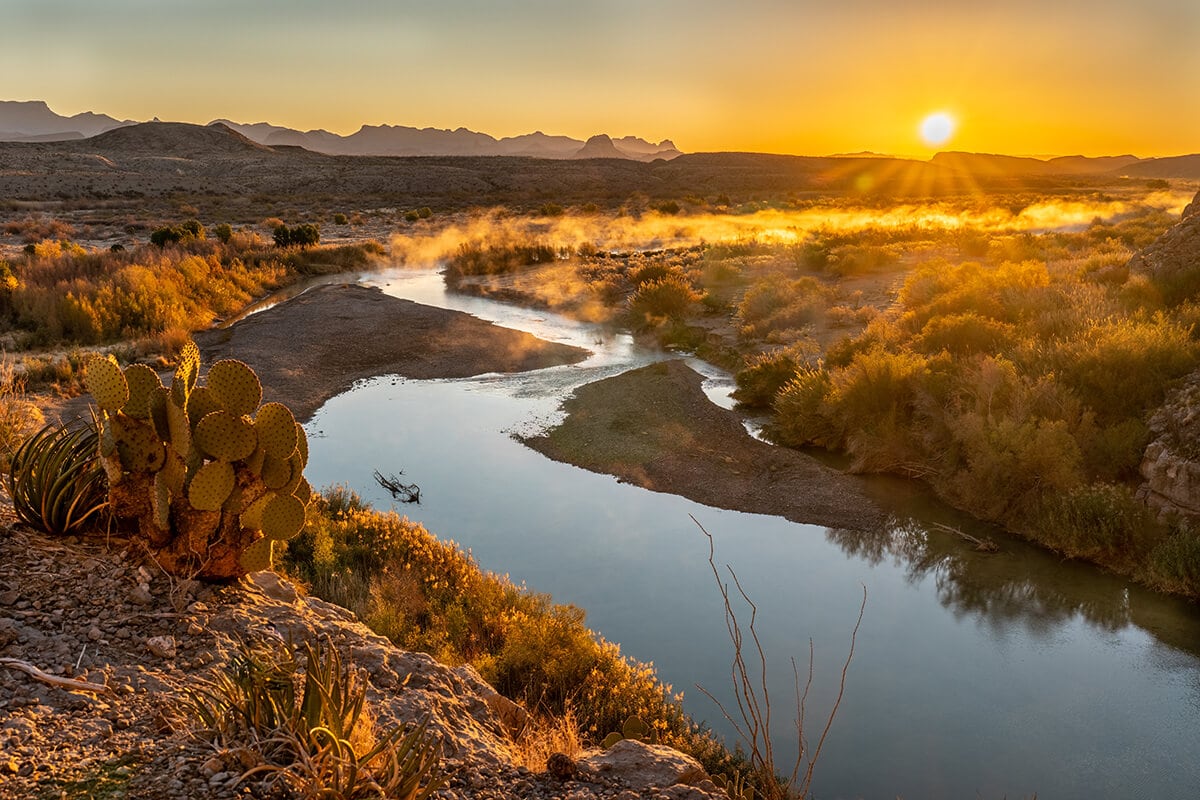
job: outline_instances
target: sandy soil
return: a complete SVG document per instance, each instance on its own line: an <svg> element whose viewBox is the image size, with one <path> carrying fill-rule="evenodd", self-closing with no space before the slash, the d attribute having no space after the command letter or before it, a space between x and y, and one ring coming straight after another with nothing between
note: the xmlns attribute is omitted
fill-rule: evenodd
<svg viewBox="0 0 1200 800"><path fill-rule="evenodd" d="M782 516L793 521L858 530L878 528L886 516L866 495L859 480L829 468L801 452L766 444L748 435L737 414L712 404L702 392L702 377L679 360L651 365L581 387L564 405L568 415L564 423L546 434L524 440L527 445L553 459L603 473L652 490L676 494L708 505L748 512Z"/></svg>

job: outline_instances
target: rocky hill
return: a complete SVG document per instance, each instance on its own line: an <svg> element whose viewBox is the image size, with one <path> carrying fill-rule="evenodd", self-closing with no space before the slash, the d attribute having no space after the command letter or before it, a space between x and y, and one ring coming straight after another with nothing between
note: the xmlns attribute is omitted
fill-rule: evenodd
<svg viewBox="0 0 1200 800"><path fill-rule="evenodd" d="M182 702L187 692L226 667L245 643L288 643L323 638L360 670L376 726L410 725L425 717L441 748L441 766L448 780L435 798L532 798L701 800L722 796L693 759L667 748L627 740L606 751L592 750L556 760L556 774L517 765L512 740L526 712L496 693L471 667L448 667L423 654L401 651L356 621L350 612L303 594L273 573L258 573L236 585L220 587L173 579L136 557L120 539L89 541L47 539L8 524L0 530L0 742L0 798L44 797L209 798L264 797L264 785L242 775L262 762L254 747L219 747L198 736Z"/></svg>

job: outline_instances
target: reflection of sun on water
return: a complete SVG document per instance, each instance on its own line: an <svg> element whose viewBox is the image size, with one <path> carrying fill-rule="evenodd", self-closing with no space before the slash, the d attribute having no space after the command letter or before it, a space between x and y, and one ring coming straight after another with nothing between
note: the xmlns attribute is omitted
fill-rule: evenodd
<svg viewBox="0 0 1200 800"><path fill-rule="evenodd" d="M945 112L937 112L928 115L922 121L919 127L919 132L922 140L927 145L933 147L942 145L952 137L957 127L957 121L949 114Z"/></svg>

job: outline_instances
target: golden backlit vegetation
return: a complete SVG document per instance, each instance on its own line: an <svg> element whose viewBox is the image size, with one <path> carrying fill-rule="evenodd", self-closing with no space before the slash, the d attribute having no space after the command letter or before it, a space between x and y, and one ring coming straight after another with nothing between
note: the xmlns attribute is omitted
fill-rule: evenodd
<svg viewBox="0 0 1200 800"><path fill-rule="evenodd" d="M266 242L254 231L234 231L228 224L214 227L215 238L208 238L201 224L193 220L157 229L151 235L152 244L117 250L90 250L65 239L47 239L29 245L21 256L0 263L0 332L9 351L27 351L38 348L74 348L121 343L139 354L172 355L187 339L189 335L241 310L254 298L308 275L365 268L384 251L375 241L327 248L276 246ZM21 369L32 384L57 384L67 390L76 381L80 357L69 354L50 359L27 358Z"/></svg>
<svg viewBox="0 0 1200 800"><path fill-rule="evenodd" d="M395 246L428 255L457 242L447 275L457 288L532 303L588 319L611 319L731 366L737 373L739 402L775 412L767 433L784 445L821 447L848 454L854 471L899 473L926 481L947 501L983 519L998 522L1069 556L1091 559L1165 589L1200 594L1200 537L1186 526L1161 524L1135 496L1140 461L1149 439L1148 419L1172 386L1200 365L1200 307L1194 286L1167 284L1127 271L1128 259L1174 223L1184 195L1156 191L1136 197L1062 200L1015 197L974 201L883 209L828 208L824 225L805 230L798 221L820 215L807 209L776 225L786 212L764 209L741 217L562 217L520 220L494 215ZM673 231L684 243L675 249L605 249L640 236L653 247ZM738 225L755 235L726 236Z"/></svg>

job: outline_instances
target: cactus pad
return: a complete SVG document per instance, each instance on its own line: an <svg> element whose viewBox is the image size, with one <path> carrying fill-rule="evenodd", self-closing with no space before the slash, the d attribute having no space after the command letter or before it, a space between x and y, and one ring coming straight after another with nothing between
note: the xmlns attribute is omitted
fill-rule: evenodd
<svg viewBox="0 0 1200 800"><path fill-rule="evenodd" d="M173 495L182 495L187 474L187 470L182 456L173 449L168 449L162 468L156 475L156 480L160 477L165 481L167 487Z"/></svg>
<svg viewBox="0 0 1200 800"><path fill-rule="evenodd" d="M297 498L291 495L275 495L263 508L261 516L263 534L269 539L278 541L290 539L300 532L305 522L305 505Z"/></svg>
<svg viewBox="0 0 1200 800"><path fill-rule="evenodd" d="M309 452L307 436L303 427L298 423L296 424L297 438L297 450L300 455L300 460L302 467L307 467Z"/></svg>
<svg viewBox="0 0 1200 800"><path fill-rule="evenodd" d="M297 448L296 422L290 409L279 403L266 403L258 410L254 424L260 444L266 454L278 459L287 459Z"/></svg>
<svg viewBox="0 0 1200 800"><path fill-rule="evenodd" d="M236 416L251 414L258 406L262 396L262 388L258 377L250 367L241 361L226 358L212 365L207 377L207 387L225 409Z"/></svg>
<svg viewBox="0 0 1200 800"><path fill-rule="evenodd" d="M242 512L239 518L239 522L243 528L253 530L262 530L262 513L267 504L276 496L274 492L269 492L264 495L253 502Z"/></svg>
<svg viewBox="0 0 1200 800"><path fill-rule="evenodd" d="M194 428L204 416L215 411L223 410L223 406L206 386L197 386L190 394L187 405L187 415L192 426Z"/></svg>
<svg viewBox="0 0 1200 800"><path fill-rule="evenodd" d="M182 408L186 408L189 395L195 386L199 375L200 357L199 349L194 342L189 340L181 351L170 389L175 404Z"/></svg>
<svg viewBox="0 0 1200 800"><path fill-rule="evenodd" d="M253 543L239 556L240 563L248 572L256 572L270 569L272 562L272 540L263 538Z"/></svg>
<svg viewBox="0 0 1200 800"><path fill-rule="evenodd" d="M268 455L264 458L261 475L264 484L268 489L280 490L287 486L292 480L292 463L287 459L279 459Z"/></svg>
<svg viewBox="0 0 1200 800"><path fill-rule="evenodd" d="M155 430L149 424L127 417L114 417L113 422L117 453L122 467L128 472L154 472L162 467L165 457L165 449Z"/></svg>
<svg viewBox="0 0 1200 800"><path fill-rule="evenodd" d="M86 362L84 382L99 408L110 413L118 412L130 398L130 390L124 374L113 358L95 355Z"/></svg>
<svg viewBox="0 0 1200 800"><path fill-rule="evenodd" d="M196 426L194 434L194 442L199 449L210 457L229 462L245 459L255 452L257 442L253 425L247 420L228 411L215 411L202 418Z"/></svg>
<svg viewBox="0 0 1200 800"><path fill-rule="evenodd" d="M111 458L116 450L116 442L113 423L108 414L102 412L99 416L94 417L95 423L99 436L99 452L102 458Z"/></svg>
<svg viewBox="0 0 1200 800"><path fill-rule="evenodd" d="M310 501L312 494L312 487L305 478L301 477L293 491L293 496L297 497L302 502L307 505Z"/></svg>
<svg viewBox="0 0 1200 800"><path fill-rule="evenodd" d="M167 406L171 404L171 391L165 387L161 387L150 394L148 402L149 419L162 441L170 441L170 430Z"/></svg>
<svg viewBox="0 0 1200 800"><path fill-rule="evenodd" d="M162 470L155 474L154 483L154 493L151 498L154 524L161 530L169 530L170 520L170 496L169 481Z"/></svg>
<svg viewBox="0 0 1200 800"><path fill-rule="evenodd" d="M157 373L151 368L143 364L134 364L129 366L123 371L129 390L129 397L122 410L126 415L145 420L150 414L150 403L153 396L162 385Z"/></svg>
<svg viewBox="0 0 1200 800"><path fill-rule="evenodd" d="M233 467L225 461L214 461L203 465L195 474L188 489L188 499L195 509L203 511L219 511L232 491L236 482Z"/></svg>
<svg viewBox="0 0 1200 800"><path fill-rule="evenodd" d="M188 455L192 447L192 434L188 418L182 407L178 405L172 400L167 400L165 407L165 415L167 420L168 438L173 449L182 456Z"/></svg>

